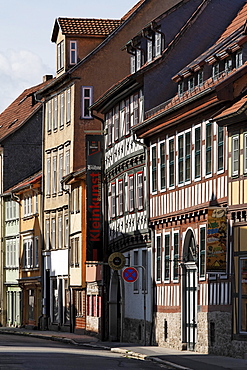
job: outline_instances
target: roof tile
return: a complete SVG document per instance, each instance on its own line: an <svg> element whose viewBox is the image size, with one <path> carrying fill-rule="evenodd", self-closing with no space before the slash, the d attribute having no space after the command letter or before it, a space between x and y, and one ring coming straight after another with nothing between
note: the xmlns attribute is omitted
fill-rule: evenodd
<svg viewBox="0 0 247 370"><path fill-rule="evenodd" d="M58 22L61 28L63 34L84 35L95 35L106 36L109 34L121 24L123 20L105 19L98 19L76 18L65 18L59 17Z"/></svg>
<svg viewBox="0 0 247 370"><path fill-rule="evenodd" d="M47 81L40 84L27 89L23 91L21 95L8 106L0 115L0 140L14 131L26 121L41 105L40 101L34 104L34 94L40 89L51 82L52 80Z"/></svg>

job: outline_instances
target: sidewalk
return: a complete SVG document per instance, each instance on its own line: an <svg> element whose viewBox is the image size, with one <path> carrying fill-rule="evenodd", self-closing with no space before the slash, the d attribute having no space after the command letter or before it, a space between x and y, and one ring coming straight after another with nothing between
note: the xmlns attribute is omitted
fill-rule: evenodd
<svg viewBox="0 0 247 370"><path fill-rule="evenodd" d="M93 336L62 332L52 331L45 331L31 330L20 328L6 328L0 327L0 333L14 334L21 335L25 335L67 343L75 345L85 346L93 348L97 348L119 353L131 357L143 360L149 360L163 364L170 368L182 370L221 370L225 369L229 370L233 369L242 370L247 369L247 360L221 356L206 355L188 351L181 351L154 346L143 346L135 344L110 342L102 342Z"/></svg>

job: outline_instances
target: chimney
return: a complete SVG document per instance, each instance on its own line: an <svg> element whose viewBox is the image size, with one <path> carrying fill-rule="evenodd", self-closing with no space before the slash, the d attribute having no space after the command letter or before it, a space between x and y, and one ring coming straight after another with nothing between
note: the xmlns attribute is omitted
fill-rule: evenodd
<svg viewBox="0 0 247 370"><path fill-rule="evenodd" d="M43 78L43 82L45 82L52 79L53 77L53 75L44 75Z"/></svg>

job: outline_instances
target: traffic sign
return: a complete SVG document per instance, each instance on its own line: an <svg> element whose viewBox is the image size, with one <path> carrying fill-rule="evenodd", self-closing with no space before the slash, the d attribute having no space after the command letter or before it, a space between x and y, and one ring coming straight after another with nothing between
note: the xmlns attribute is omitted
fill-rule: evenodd
<svg viewBox="0 0 247 370"><path fill-rule="evenodd" d="M135 282L138 278L138 272L136 268L132 267L128 267L123 270L122 275L123 279L127 282Z"/></svg>
<svg viewBox="0 0 247 370"><path fill-rule="evenodd" d="M122 269L125 265L126 261L125 257L122 253L118 252L114 252L109 256L108 261L109 266L114 270L118 270Z"/></svg>

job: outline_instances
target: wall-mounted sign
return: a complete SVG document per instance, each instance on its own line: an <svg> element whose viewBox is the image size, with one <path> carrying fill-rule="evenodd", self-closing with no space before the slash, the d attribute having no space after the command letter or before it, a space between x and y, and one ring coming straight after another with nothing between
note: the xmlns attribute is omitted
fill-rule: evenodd
<svg viewBox="0 0 247 370"><path fill-rule="evenodd" d="M226 209L221 207L213 207L208 209L208 220L207 243L207 272L226 272L227 233L227 224Z"/></svg>
<svg viewBox="0 0 247 370"><path fill-rule="evenodd" d="M87 170L86 180L87 190L87 261L98 261L102 259L103 253L102 224L102 177L102 136L98 135L86 135L86 148Z"/></svg>
<svg viewBox="0 0 247 370"><path fill-rule="evenodd" d="M118 270L122 269L125 265L126 261L125 257L122 253L118 252L114 252L109 256L108 261L109 266L114 270Z"/></svg>

